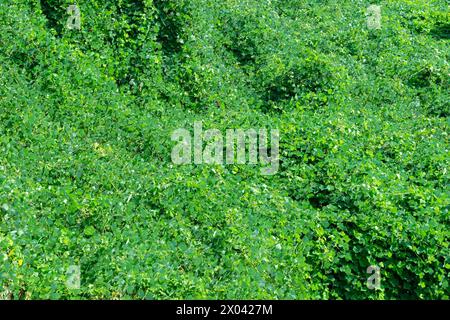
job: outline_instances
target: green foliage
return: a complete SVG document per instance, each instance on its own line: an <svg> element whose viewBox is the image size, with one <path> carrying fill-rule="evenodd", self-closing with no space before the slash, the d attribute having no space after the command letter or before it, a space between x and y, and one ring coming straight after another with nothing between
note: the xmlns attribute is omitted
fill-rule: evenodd
<svg viewBox="0 0 450 320"><path fill-rule="evenodd" d="M367 30L365 12L369 1L258 0L139 0L77 1L82 17L81 30L66 29L68 0L17 0L11 3L0 2L0 223L0 298L25 299L177 299L217 298L242 299L448 299L450 272L449 120L448 5L445 1L382 1L382 30ZM174 165L171 161L171 133L177 128L188 128L201 119L205 128L279 128L281 133L281 164L277 176L261 176L258 167L246 165ZM381 289L368 290L366 269L373 264L381 268ZM81 266L81 289L71 289L66 286L68 267Z"/></svg>

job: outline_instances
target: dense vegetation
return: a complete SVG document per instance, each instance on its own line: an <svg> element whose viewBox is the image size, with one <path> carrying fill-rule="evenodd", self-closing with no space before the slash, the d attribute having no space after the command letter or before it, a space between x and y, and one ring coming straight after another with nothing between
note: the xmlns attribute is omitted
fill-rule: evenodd
<svg viewBox="0 0 450 320"><path fill-rule="evenodd" d="M81 30L66 29L68 0L0 0L0 297L17 299L116 298L126 299L205 298L366 299L448 299L450 295L449 88L449 8L446 0L383 0L375 3L382 6L382 28L370 30L366 24L366 10L371 1L355 0L78 0L82 18ZM171 133L178 128L189 128L200 119L206 128L279 128L281 133L280 168L275 176L262 176L258 167L246 165L174 165L171 160ZM66 269L72 265L81 265L81 289L66 288ZM368 265L381 267L381 290L369 290L366 285Z"/></svg>

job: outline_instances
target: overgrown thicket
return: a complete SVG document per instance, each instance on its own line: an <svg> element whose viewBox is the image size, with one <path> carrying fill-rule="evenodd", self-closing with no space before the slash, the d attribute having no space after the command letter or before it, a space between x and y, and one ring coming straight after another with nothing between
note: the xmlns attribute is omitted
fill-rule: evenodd
<svg viewBox="0 0 450 320"><path fill-rule="evenodd" d="M370 1L260 0L77 0L82 16L81 30L66 29L68 0L0 0L0 298L82 298L161 299L165 298L404 299L448 299L450 274L449 105L449 12L446 0L380 1L383 17L381 30L368 30L365 13ZM204 128L279 128L281 133L281 168L275 176L261 176L258 167L246 165L174 165L171 161L171 133L178 128L192 128L194 121L203 121ZM372 264L381 267L381 290L368 290L366 268ZM81 265L81 289L66 288L66 271L70 265Z"/></svg>

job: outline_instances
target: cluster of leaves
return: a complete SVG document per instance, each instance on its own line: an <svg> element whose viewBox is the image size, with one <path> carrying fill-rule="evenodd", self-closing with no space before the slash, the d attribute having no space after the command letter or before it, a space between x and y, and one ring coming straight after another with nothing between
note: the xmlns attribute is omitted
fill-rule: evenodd
<svg viewBox="0 0 450 320"><path fill-rule="evenodd" d="M68 0L17 0L12 3L0 2L0 253L0 298L25 299L109 298L128 299L198 298L377 299L448 299L450 294L449 89L449 8L445 0L382 1L382 30L367 29L365 11L370 1L264 0L80 0L81 30L66 29ZM279 174L261 177L259 167L247 165L173 165L170 158L173 129L188 128L201 119L205 128L279 128L281 133L281 160ZM373 264L381 268L381 289L368 290L366 269ZM68 289L66 272L71 265L81 266L81 289Z"/></svg>

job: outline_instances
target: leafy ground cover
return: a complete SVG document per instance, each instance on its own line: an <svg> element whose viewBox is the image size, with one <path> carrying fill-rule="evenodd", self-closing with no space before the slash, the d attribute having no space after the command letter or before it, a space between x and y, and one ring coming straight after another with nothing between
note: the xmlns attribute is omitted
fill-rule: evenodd
<svg viewBox="0 0 450 320"><path fill-rule="evenodd" d="M382 11L382 29L367 29L366 9L372 2L359 0L245 0L77 0L82 17L80 30L66 29L68 0L1 0L0 13L0 299L93 299L106 298L135 299L198 298L257 299L448 299L450 294L449 87L449 9L447 0L379 1ZM281 136L280 167L276 176L262 176L258 167L246 165L174 165L171 160L171 133L178 128L191 128L194 121L202 121L205 128L279 128ZM67 269L75 264L81 267L81 287L76 290L66 287ZM375 291L366 287L367 266L379 266L382 286Z"/></svg>

